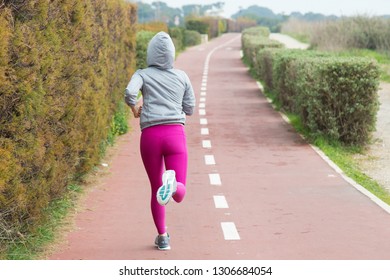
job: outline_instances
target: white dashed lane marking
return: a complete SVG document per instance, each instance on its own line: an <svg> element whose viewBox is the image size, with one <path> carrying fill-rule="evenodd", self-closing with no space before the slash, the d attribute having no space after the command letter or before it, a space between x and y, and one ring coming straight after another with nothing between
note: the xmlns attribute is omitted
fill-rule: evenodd
<svg viewBox="0 0 390 280"><path fill-rule="evenodd" d="M211 149L209 148L213 147L211 145L211 141L209 140L203 140L202 143L203 148Z"/></svg>
<svg viewBox="0 0 390 280"><path fill-rule="evenodd" d="M201 135L209 135L209 129L207 128L201 128Z"/></svg>
<svg viewBox="0 0 390 280"><path fill-rule="evenodd" d="M205 155L205 164L208 165L214 165L216 164L215 159L213 155Z"/></svg>
<svg viewBox="0 0 390 280"><path fill-rule="evenodd" d="M211 173L213 174L209 174L209 178L211 186L212 185L222 185L221 179L219 174L217 173Z"/></svg>
<svg viewBox="0 0 390 280"><path fill-rule="evenodd" d="M240 240L240 236L239 235L236 227L234 223L232 222L222 222L221 225L225 240Z"/></svg>
<svg viewBox="0 0 390 280"><path fill-rule="evenodd" d="M215 208L220 209L225 209L229 208L228 204L226 200L225 196L221 195L216 195L214 196L213 196L215 207Z"/></svg>
<svg viewBox="0 0 390 280"><path fill-rule="evenodd" d="M206 115L206 105L207 85L208 77L209 63L211 56L217 49L222 47L223 45L213 49L207 56L204 67L200 93L199 106L198 104L200 119L200 125L204 126L208 126L208 121L205 117L201 117ZM221 226L225 240L241 240L239 235L236 227L233 222L222 222ZM220 209L228 209L229 207L226 199L224 195L220 194L218 195L214 195L213 197L215 208ZM210 185L215 186L221 186L222 184L220 175L217 173L212 173L207 175L209 175ZM204 159L207 166L216 165L216 163L214 155L208 154L204 155ZM212 146L210 140L202 140L202 147L210 150ZM201 127L201 136L209 135L209 129L206 127ZM225 215L230 215L230 213L225 213ZM226 43L227 45L230 41Z"/></svg>
<svg viewBox="0 0 390 280"><path fill-rule="evenodd" d="M207 125L208 123L207 119L205 118L201 118L200 120L200 124L203 125Z"/></svg>

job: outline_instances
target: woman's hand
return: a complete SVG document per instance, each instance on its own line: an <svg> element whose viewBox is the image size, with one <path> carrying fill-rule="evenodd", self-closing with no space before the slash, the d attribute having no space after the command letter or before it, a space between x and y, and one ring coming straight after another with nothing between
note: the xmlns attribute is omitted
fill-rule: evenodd
<svg viewBox="0 0 390 280"><path fill-rule="evenodd" d="M135 118L139 118L141 114L142 110L142 106L134 105L136 106L131 106L131 109L133 114Z"/></svg>

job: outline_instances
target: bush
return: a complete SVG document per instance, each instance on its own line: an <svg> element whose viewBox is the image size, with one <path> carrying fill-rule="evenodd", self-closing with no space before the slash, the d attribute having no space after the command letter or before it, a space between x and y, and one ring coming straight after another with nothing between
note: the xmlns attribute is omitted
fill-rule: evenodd
<svg viewBox="0 0 390 280"><path fill-rule="evenodd" d="M367 58L349 57L335 55L331 53L325 52L264 47L263 41L269 38L250 35L243 33L244 50L248 56L254 55L251 66L254 70L256 75L264 84L267 92L272 92L281 108L285 111L299 115L304 125L313 136L324 136L329 139L336 140L348 145L363 145L367 143L370 137L370 133L375 129L376 115L378 108L378 98L377 93L379 82L379 67L375 61ZM249 33L256 34L261 32L252 29Z"/></svg>
<svg viewBox="0 0 390 280"><path fill-rule="evenodd" d="M201 43L201 36L198 31L190 30L186 30L185 28L179 27L174 27L169 29L169 33L172 39L176 49L176 52L180 52L184 50L187 47L197 45Z"/></svg>
<svg viewBox="0 0 390 280"><path fill-rule="evenodd" d="M147 31L138 31L136 35L136 68L139 69L143 69L147 67L147 50L149 41L151 40L156 33L157 32Z"/></svg>
<svg viewBox="0 0 390 280"><path fill-rule="evenodd" d="M123 101L123 89L135 66L135 31L136 7L121 0L53 1L25 1L18 3L5 2L0 9L0 110L0 252L6 243L19 239L26 233L31 232L42 217L43 210L50 202L65 192L67 185L87 172L99 161L101 154L101 147L106 141L117 105Z"/></svg>
<svg viewBox="0 0 390 280"><path fill-rule="evenodd" d="M296 77L296 89L299 94L297 101L300 115L304 125L311 131L316 134L323 135L331 139L336 139L347 144L358 145L362 145L368 142L371 132L375 130L376 115L379 107L377 93L379 82L379 70L377 65L374 61L363 58L318 57L316 58L306 58L295 62L294 68L297 72Z"/></svg>
<svg viewBox="0 0 390 280"><path fill-rule="evenodd" d="M295 113L299 113L300 105L297 99L300 94L300 89L297 88L297 78L298 72L295 67L295 62L307 57L318 58L326 56L330 56L330 54L321 52L289 49L289 50L284 49L283 51L273 52L273 57L271 67L268 71L272 72L271 76L274 77L272 82L273 90L276 95L281 106L287 111ZM258 55L261 59L261 54Z"/></svg>
<svg viewBox="0 0 390 280"><path fill-rule="evenodd" d="M184 34L184 44L187 48L187 46L192 46L197 45L201 43L201 36L198 31L186 30Z"/></svg>
<svg viewBox="0 0 390 280"><path fill-rule="evenodd" d="M173 27L169 29L169 33L175 46L176 52L179 52L184 50L185 48L185 44L184 40L185 34L185 29L181 27Z"/></svg>
<svg viewBox="0 0 390 280"><path fill-rule="evenodd" d="M227 21L218 17L203 17L195 18L193 17L186 20L186 29L199 32L201 34L207 34L209 38L215 38L219 36L227 31Z"/></svg>
<svg viewBox="0 0 390 280"><path fill-rule="evenodd" d="M242 33L241 39L243 52L244 56L244 60L252 67L257 68L256 63L256 57L259 50L266 48L282 48L283 44L273 40L269 39L268 37L270 33L268 28L264 27L250 27L252 28L245 29Z"/></svg>
<svg viewBox="0 0 390 280"><path fill-rule="evenodd" d="M200 19L188 19L185 24L187 30L191 30L199 32L201 34L209 34L209 30L210 28L209 24L205 22Z"/></svg>

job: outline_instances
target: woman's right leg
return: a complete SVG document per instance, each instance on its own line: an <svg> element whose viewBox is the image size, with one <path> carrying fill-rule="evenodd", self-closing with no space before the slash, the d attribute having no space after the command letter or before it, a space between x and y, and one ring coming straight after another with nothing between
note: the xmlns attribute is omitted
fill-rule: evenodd
<svg viewBox="0 0 390 280"><path fill-rule="evenodd" d="M165 216L165 206L161 206L157 201L156 195L158 189L162 183L162 176L164 169L164 165L162 152L161 145L161 139L158 134L158 127L151 127L143 130L141 136L140 147L141 155L144 165L146 172L147 172L151 187L151 210L154 222L156 227L159 234L163 234L166 233Z"/></svg>

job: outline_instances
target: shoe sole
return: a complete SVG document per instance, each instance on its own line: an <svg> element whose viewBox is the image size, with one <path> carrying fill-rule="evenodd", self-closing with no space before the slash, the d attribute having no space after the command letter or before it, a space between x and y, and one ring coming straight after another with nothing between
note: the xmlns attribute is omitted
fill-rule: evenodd
<svg viewBox="0 0 390 280"><path fill-rule="evenodd" d="M157 194L157 200L160 205L166 205L170 200L174 191L175 170L168 170L163 173L162 182L163 180L163 185L158 189Z"/></svg>
<svg viewBox="0 0 390 280"><path fill-rule="evenodd" d="M157 249L161 251L166 251L171 250L171 247L170 246L168 247L161 248L157 246Z"/></svg>

